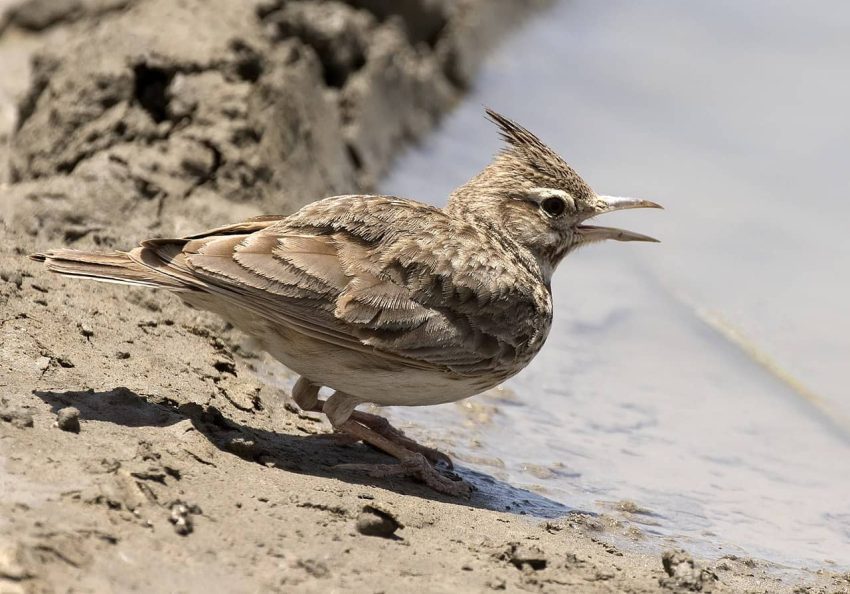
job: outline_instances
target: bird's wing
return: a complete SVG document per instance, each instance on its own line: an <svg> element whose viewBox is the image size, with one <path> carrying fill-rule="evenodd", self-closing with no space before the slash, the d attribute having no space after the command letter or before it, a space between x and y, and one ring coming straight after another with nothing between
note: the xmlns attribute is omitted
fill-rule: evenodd
<svg viewBox="0 0 850 594"><path fill-rule="evenodd" d="M198 239L221 235L231 235L252 233L268 227L286 218L286 215L260 215L238 223L215 228L201 233L185 237L184 239Z"/></svg>
<svg viewBox="0 0 850 594"><path fill-rule="evenodd" d="M498 302L499 296L482 288L480 279L470 283L456 275L451 262L453 250L445 248L445 239L452 236L447 217L438 209L396 198L351 196L317 202L289 217L247 234L232 225L233 232L205 234L188 239L181 245L151 242L144 244L169 260L169 267L202 283L205 291L222 294L272 321L333 344L373 353L413 366L473 373L514 348L496 329L506 320L479 323L479 311L486 302Z"/></svg>

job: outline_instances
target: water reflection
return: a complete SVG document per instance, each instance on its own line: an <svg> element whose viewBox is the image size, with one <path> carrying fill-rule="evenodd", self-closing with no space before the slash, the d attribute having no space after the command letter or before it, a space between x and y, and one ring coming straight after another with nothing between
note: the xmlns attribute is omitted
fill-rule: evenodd
<svg viewBox="0 0 850 594"><path fill-rule="evenodd" d="M560 151L600 193L638 195L664 203L668 211L619 213L605 222L661 237L663 245L612 244L589 248L569 258L555 277L556 320L548 345L527 371L507 384L517 398L499 402L485 423L469 422L456 405L391 412L444 438L464 459L501 460L502 468L479 466L521 486L537 488L572 507L604 509L607 501L631 500L655 513L659 533L687 540L708 554L740 547L752 554L795 565L850 564L846 518L850 516L850 400L843 377L850 348L850 235L845 230L850 213L843 162L850 156L850 5L836 1L811 4L786 2L562 2L506 44L485 69L474 92L429 143L405 157L382 190L437 203L485 163L498 146L497 134L482 116L481 104L488 104L527 125ZM471 401L487 408L492 395Z"/></svg>

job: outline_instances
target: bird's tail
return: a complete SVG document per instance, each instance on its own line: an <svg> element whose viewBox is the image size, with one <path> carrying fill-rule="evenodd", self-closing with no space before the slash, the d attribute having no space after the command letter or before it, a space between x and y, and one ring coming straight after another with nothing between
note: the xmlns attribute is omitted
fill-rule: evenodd
<svg viewBox="0 0 850 594"><path fill-rule="evenodd" d="M217 228L198 234L178 239L154 239L143 241L140 246L130 251L91 252L62 248L31 255L31 259L44 263L48 270L69 277L84 278L98 281L165 289L176 291L207 291L211 284L195 275L184 248L190 254L197 250L191 248L198 243L198 249L208 241L227 238L231 247L250 234L264 229L284 219L284 215L265 215L235 224Z"/></svg>
<svg viewBox="0 0 850 594"><path fill-rule="evenodd" d="M159 271L144 262L150 254L142 253L147 249L143 247L129 252L114 251L104 252L92 252L61 248L29 256L33 260L44 263L48 270L66 276L122 284L175 290L188 289L187 285L170 275Z"/></svg>

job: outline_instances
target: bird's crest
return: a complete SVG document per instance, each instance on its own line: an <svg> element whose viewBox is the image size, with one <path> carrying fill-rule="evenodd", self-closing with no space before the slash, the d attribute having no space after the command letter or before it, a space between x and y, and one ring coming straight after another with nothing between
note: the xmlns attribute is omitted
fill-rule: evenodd
<svg viewBox="0 0 850 594"><path fill-rule="evenodd" d="M485 108L488 119L497 125L503 139L508 145L502 149L501 154L532 170L545 177L582 186L587 186L577 173L554 150L549 147L537 136L524 127L489 108Z"/></svg>

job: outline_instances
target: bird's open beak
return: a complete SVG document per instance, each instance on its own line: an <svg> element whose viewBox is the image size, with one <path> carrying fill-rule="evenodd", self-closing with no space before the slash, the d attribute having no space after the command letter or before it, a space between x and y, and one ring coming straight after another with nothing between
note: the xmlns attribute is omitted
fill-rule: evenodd
<svg viewBox="0 0 850 594"><path fill-rule="evenodd" d="M635 241L660 242L656 238L634 232L617 228L580 224L576 229L582 243L600 241L610 239L621 241ZM642 208L664 208L657 203L641 199L609 196L597 196L597 202L595 206L595 211L585 219L589 219L598 215L619 210Z"/></svg>

